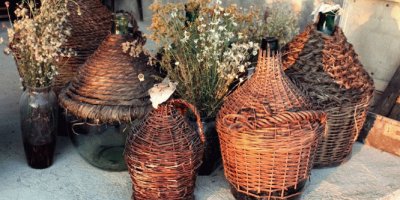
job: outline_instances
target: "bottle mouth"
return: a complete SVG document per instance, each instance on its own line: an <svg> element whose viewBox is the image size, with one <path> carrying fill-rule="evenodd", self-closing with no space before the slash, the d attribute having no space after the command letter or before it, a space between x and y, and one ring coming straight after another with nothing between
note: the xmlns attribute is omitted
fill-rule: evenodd
<svg viewBox="0 0 400 200"><path fill-rule="evenodd" d="M271 54L275 54L278 53L279 47L279 40L275 37L264 37L261 42L261 47L259 47L263 50L269 50Z"/></svg>

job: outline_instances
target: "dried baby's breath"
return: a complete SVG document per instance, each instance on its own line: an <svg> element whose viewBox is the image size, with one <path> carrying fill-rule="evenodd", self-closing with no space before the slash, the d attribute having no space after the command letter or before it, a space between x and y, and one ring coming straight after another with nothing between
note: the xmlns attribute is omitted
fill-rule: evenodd
<svg viewBox="0 0 400 200"><path fill-rule="evenodd" d="M35 4L35 0L23 0L16 8L15 13L18 18L7 31L12 52L17 62L18 69L27 86L36 87L41 87L50 85L55 75L57 75L57 70L55 66L59 57L70 57L75 54L69 49L61 48L66 41L71 32L70 28L66 26L68 9L67 8L68 0L43 0L39 9Z"/></svg>
<svg viewBox="0 0 400 200"><path fill-rule="evenodd" d="M154 13L151 26L152 34L148 37L163 47L163 56L160 62L161 67L167 72L172 81L179 82L177 91L181 97L196 105L199 109L203 117L215 117L217 111L222 102L223 98L228 94L231 84L237 79L239 74L244 72L247 67L251 65L250 58L258 53L258 42L265 33L265 29L260 27L264 25L261 21L261 13L257 10L253 8L245 11L240 9L235 5L231 5L227 7L222 7L222 1L201 0L203 1L190 0L187 4L180 3L166 4L154 3L151 8Z"/></svg>

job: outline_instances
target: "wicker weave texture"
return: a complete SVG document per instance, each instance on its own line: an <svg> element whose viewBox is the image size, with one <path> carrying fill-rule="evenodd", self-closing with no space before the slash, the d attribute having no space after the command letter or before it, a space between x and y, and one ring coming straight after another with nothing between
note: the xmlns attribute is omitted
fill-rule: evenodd
<svg viewBox="0 0 400 200"><path fill-rule="evenodd" d="M301 188L297 188L300 183L304 183L308 178L312 167L316 148L320 139L324 126L320 124L320 120L322 113L314 112L297 112L280 114L272 118L267 116L263 118L260 116L256 118L250 117L243 118L243 115L227 115L223 125L229 127L229 133L220 135L224 165L225 174L228 180L235 189L240 192L256 198L271 199L286 199L301 194ZM276 120L285 122L281 124L270 123ZM264 125L269 123L269 127Z"/></svg>
<svg viewBox="0 0 400 200"><path fill-rule="evenodd" d="M57 67L59 75L56 76L54 85L54 89L57 95L64 86L76 75L79 67L84 64L88 57L93 54L98 47L110 32L112 25L112 13L104 6L103 6L100 0L77 0L68 2L68 9L70 14L67 18L68 26L72 28L71 35L68 39L67 43L63 45L63 48L69 48L75 51L77 54L69 58L65 57L61 58ZM80 10L81 16L78 12L78 6Z"/></svg>
<svg viewBox="0 0 400 200"><path fill-rule="evenodd" d="M256 72L251 79L241 86L227 98L218 115L217 122L217 128L220 139L225 174L228 180L236 190L251 197L269 199L286 199L301 192L297 185L305 182L309 175L312 167L316 148L324 129L323 123L325 115L323 112L307 111L311 106L307 99L290 81L281 68L280 55L269 57L265 51L260 53Z"/></svg>
<svg viewBox="0 0 400 200"><path fill-rule="evenodd" d="M172 100L162 105L157 109L152 111L146 116L140 125L136 126L127 141L125 152L125 159L128 166L133 184L133 192L132 199L139 200L179 200L194 199L194 192L197 169L200 167L203 153L203 144L205 140L199 114L193 105L181 100ZM187 120L183 112L188 109L192 110L197 118L197 124L200 131L196 131Z"/></svg>
<svg viewBox="0 0 400 200"><path fill-rule="evenodd" d="M367 110L374 91L373 80L363 68L353 47L347 40L341 29L337 26L333 36L329 36L317 31L314 25L310 25L290 43L285 48L285 53L283 57L283 63L286 73L301 90L310 97L313 104L314 109L325 110L328 116L327 125L328 129L319 147L315 162L316 166L327 166L339 164L344 161L351 151L352 146L365 120Z"/></svg>
<svg viewBox="0 0 400 200"><path fill-rule="evenodd" d="M127 35L115 35L111 34L105 40L98 49L79 70L79 72L67 87L59 94L60 104L74 115L83 119L88 119L107 123L135 121L135 119L144 117L152 108L147 91L153 86L155 81L152 77L155 73L154 69L147 64L148 58L142 53L139 58L134 58L130 56L122 51L122 43L136 39L141 36L134 37ZM138 76L144 74L145 80L141 81Z"/></svg>

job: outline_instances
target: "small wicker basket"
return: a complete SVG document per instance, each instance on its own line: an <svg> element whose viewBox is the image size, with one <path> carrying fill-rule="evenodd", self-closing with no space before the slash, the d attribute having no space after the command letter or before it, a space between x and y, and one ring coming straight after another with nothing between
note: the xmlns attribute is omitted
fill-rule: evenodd
<svg viewBox="0 0 400 200"><path fill-rule="evenodd" d="M286 73L304 93L311 97L314 109L323 110L327 113L327 131L324 135L321 143L318 148L315 163L315 167L333 166L341 163L346 160L351 152L352 147L365 121L370 101L372 97L374 89L373 81L368 74L363 68L351 44L347 42L345 35L339 27L336 27L333 36L329 36L317 31L315 25L310 25L306 29L284 48L283 64Z"/></svg>
<svg viewBox="0 0 400 200"><path fill-rule="evenodd" d="M70 1L68 4L68 9L70 14L67 18L67 26L72 27L71 35L68 39L67 43L62 46L62 48L69 48L78 53L69 58L67 57L60 58L59 64L56 66L59 74L55 77L54 86L54 91L58 94L77 73L79 67L84 64L88 57L92 55L106 37L111 32L112 24L112 13L102 4L100 0L75 0L74 2ZM78 14L78 8L82 11Z"/></svg>
<svg viewBox="0 0 400 200"><path fill-rule="evenodd" d="M171 100L148 114L140 124L134 128L132 133L127 141L125 152L125 159L128 166L133 184L133 192L132 199L139 200L181 200L194 199L194 192L197 169L200 167L203 153L203 146L205 139L202 129L202 125L199 114L194 106L182 100ZM200 131L195 131L190 122L186 119L184 112L188 109L192 110L197 119L197 124Z"/></svg>
<svg viewBox="0 0 400 200"><path fill-rule="evenodd" d="M324 113L317 111L305 111L311 107L308 100L290 81L281 68L279 54L274 57L268 57L265 51L260 53L256 70L252 78L240 87L227 98L218 115L217 122L217 128L220 139L225 175L233 188L233 194L240 200L243 195L247 198L264 199L286 199L300 195L312 167L316 148L324 129Z"/></svg>

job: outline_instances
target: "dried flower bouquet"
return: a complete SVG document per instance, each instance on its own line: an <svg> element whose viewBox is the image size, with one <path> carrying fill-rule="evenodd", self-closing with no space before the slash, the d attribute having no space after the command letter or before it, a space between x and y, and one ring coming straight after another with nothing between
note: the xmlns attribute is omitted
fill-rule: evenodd
<svg viewBox="0 0 400 200"><path fill-rule="evenodd" d="M164 4L157 2L151 5L151 9L154 13L151 27L152 33L149 37L162 47L162 57L159 61L161 66L167 73L171 80L178 83L177 92L179 96L193 104L199 109L202 116L206 118L215 116L224 98L228 93L231 85L238 77L239 74L245 72L246 68L251 64L249 59L257 54L259 46L256 42L260 40L265 34L265 25L259 11L253 8L246 11L234 5L227 7L222 7L221 1L202 0L200 1L191 0L187 3L172 3Z"/></svg>
<svg viewBox="0 0 400 200"><path fill-rule="evenodd" d="M35 0L22 0L15 12L17 19L12 23L10 19L12 26L8 29L9 45L11 49L5 49L6 53L12 52L17 64L20 75L25 86L34 87L43 87L51 85L53 78L57 73L55 64L60 56L71 56L74 52L69 49L62 49L61 47L66 41L71 32L70 28L66 26L67 16L69 13L67 7L68 0L42 0L39 8ZM9 6L9 2L6 2L7 9Z"/></svg>

